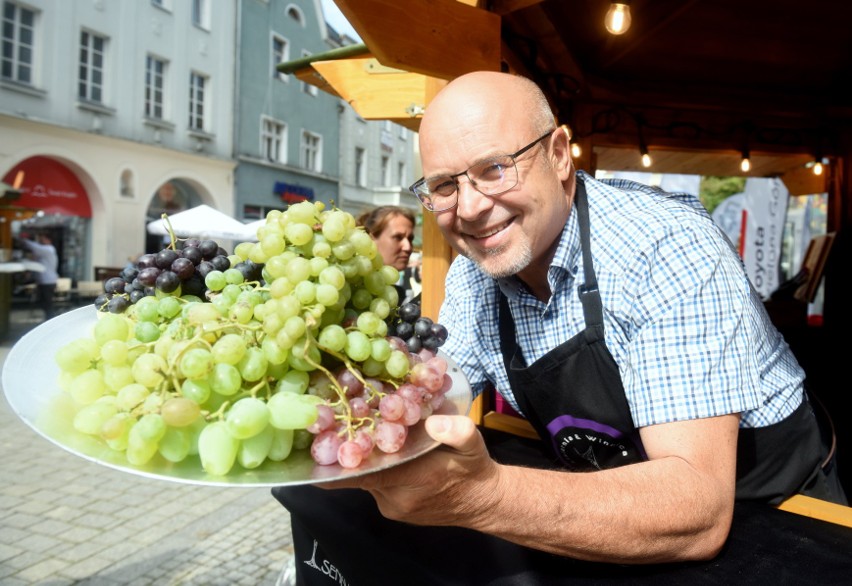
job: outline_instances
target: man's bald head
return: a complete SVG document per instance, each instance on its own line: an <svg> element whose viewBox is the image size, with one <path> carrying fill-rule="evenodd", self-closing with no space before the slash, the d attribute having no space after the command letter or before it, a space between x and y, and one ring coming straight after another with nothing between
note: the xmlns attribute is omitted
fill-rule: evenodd
<svg viewBox="0 0 852 586"><path fill-rule="evenodd" d="M533 134L544 132L554 126L554 118L547 99L537 85L525 77L497 72L482 71L465 74L451 81L433 100L427 108L420 125L420 137L451 132L464 132L467 127L474 127L481 124L493 124L496 120L511 121L513 126L528 125Z"/></svg>

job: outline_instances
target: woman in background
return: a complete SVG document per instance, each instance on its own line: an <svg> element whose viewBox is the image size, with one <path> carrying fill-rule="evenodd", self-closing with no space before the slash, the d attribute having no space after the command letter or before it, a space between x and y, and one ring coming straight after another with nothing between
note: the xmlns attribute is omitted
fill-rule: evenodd
<svg viewBox="0 0 852 586"><path fill-rule="evenodd" d="M410 210L396 206L382 206L363 213L357 219L357 224L364 227L366 231L374 240L385 264L392 266L402 272L407 268L409 259L413 250L412 245L414 234L415 217Z"/></svg>
<svg viewBox="0 0 852 586"><path fill-rule="evenodd" d="M415 218L413 212L405 208L394 206L382 206L363 213L357 219L357 224L364 227L366 231L374 240L385 264L393 267L400 271L400 279L396 286L398 290L400 303L408 300L409 293L402 283L402 275L408 265L413 248L412 246L414 235Z"/></svg>

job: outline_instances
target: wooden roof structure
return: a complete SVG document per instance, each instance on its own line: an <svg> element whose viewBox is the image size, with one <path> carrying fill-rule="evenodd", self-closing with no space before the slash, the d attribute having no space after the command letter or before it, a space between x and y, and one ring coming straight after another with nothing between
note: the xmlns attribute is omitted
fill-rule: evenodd
<svg viewBox="0 0 852 586"><path fill-rule="evenodd" d="M852 170L852 95L846 88L852 69L852 5L844 0L712 0L631 0L632 26L619 37L606 32L603 21L611 0L334 0L366 44L366 55L312 62L296 72L298 77L343 97L366 119L389 119L417 130L421 111L445 82L466 72L482 69L512 71L535 79L546 91L560 122L568 125L583 154L574 161L582 169L640 170L639 147L644 144L655 161L649 171L729 176L741 175L739 164L745 150L753 163L749 176L781 176L793 194L829 192L829 231L852 225L852 193L848 179ZM424 226L424 271L444 271L451 255L429 221ZM443 291L424 291L424 314L436 313ZM826 159L826 172L818 177L808 169L816 158Z"/></svg>

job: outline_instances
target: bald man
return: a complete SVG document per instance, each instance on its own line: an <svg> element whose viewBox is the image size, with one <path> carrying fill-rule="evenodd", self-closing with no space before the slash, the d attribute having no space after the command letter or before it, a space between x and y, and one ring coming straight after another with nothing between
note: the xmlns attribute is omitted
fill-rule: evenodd
<svg viewBox="0 0 852 586"><path fill-rule="evenodd" d="M845 503L845 496L824 456L828 453L803 386L804 373L767 316L733 248L693 195L668 193L629 181L599 181L573 168L567 135L558 125L541 90L525 77L480 71L452 80L427 108L419 131L424 178L410 187L459 255L446 277L447 296L438 319L451 333L443 350L460 365L476 394L495 387L539 432L546 455L521 466L496 462L472 421L465 416L431 416L425 428L443 447L405 465L327 486L368 490L383 517L410 525L461 527L472 548L490 548L480 536L496 540L496 564L509 557L502 544L576 559L624 564L713 559L726 543L736 498L776 503L798 492Z"/></svg>

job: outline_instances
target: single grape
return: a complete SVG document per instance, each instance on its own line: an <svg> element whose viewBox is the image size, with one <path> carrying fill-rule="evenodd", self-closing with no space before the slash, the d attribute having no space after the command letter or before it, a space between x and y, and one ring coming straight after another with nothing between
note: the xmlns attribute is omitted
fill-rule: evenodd
<svg viewBox="0 0 852 586"><path fill-rule="evenodd" d="M175 273L170 270L163 270L158 276L155 282L156 289L163 293L171 293L177 290L180 285L180 278Z"/></svg>
<svg viewBox="0 0 852 586"><path fill-rule="evenodd" d="M290 454L294 446L294 430L279 429L271 427L273 435L267 458L272 461L279 462L285 460Z"/></svg>
<svg viewBox="0 0 852 586"><path fill-rule="evenodd" d="M243 440L240 443L237 455L237 461L244 469L253 469L258 467L266 460L270 453L275 437L276 428L266 425L261 432Z"/></svg>
<svg viewBox="0 0 852 586"><path fill-rule="evenodd" d="M370 340L367 335L360 331L348 331L346 343L344 348L345 352L352 360L359 361L365 360L370 356L371 350Z"/></svg>
<svg viewBox="0 0 852 586"><path fill-rule="evenodd" d="M338 451L344 440L334 431L324 431L315 437L311 445L311 455L315 462L320 465L329 465L338 463Z"/></svg>
<svg viewBox="0 0 852 586"><path fill-rule="evenodd" d="M362 446L358 443L352 440L347 440L340 444L338 448L337 459L338 463L343 467L349 469L353 469L358 467L366 456Z"/></svg>
<svg viewBox="0 0 852 586"><path fill-rule="evenodd" d="M203 256L200 250L197 246L186 246L181 252L183 258L187 259L195 266L199 265L199 263L203 260Z"/></svg>
<svg viewBox="0 0 852 586"><path fill-rule="evenodd" d="M180 257L175 259L173 263L168 267L170 271L176 274L179 279L185 281L195 274L195 264L189 259L184 257Z"/></svg>
<svg viewBox="0 0 852 586"><path fill-rule="evenodd" d="M222 363L219 363L214 366L213 371L208 377L207 381L212 391L223 396L231 396L235 394L240 390L242 383L242 378L240 372L234 365Z"/></svg>
<svg viewBox="0 0 852 586"><path fill-rule="evenodd" d="M269 422L274 428L294 430L307 428L319 418L318 409L323 400L315 396L305 394L301 395L287 392L276 392L267 402L269 413Z"/></svg>
<svg viewBox="0 0 852 586"><path fill-rule="evenodd" d="M164 249L157 253L155 260L155 266L161 269L168 269L172 264L179 256L175 250L171 249Z"/></svg>
<svg viewBox="0 0 852 586"><path fill-rule="evenodd" d="M171 427L184 427L190 425L200 416L201 412L198 403L190 399L183 397L174 397L165 401L162 406L160 412L165 423Z"/></svg>
<svg viewBox="0 0 852 586"><path fill-rule="evenodd" d="M192 439L189 433L184 429L170 427L158 443L158 452L167 460L174 463L182 462L189 454L192 444Z"/></svg>
<svg viewBox="0 0 852 586"><path fill-rule="evenodd" d="M381 420L376 426L374 438L376 446L383 452L388 453L396 453L401 449L407 437L408 430L406 426L399 423Z"/></svg>
<svg viewBox="0 0 852 586"><path fill-rule="evenodd" d="M124 293L127 283L123 278L119 277L113 277L108 279L104 283L104 291L109 294Z"/></svg>
<svg viewBox="0 0 852 586"><path fill-rule="evenodd" d="M201 432L198 439L198 452L203 469L209 474L217 476L224 476L229 472L235 463L240 442L229 433L224 422L216 421L206 426Z"/></svg>
<svg viewBox="0 0 852 586"><path fill-rule="evenodd" d="M243 440L254 436L261 432L268 425L270 418L270 411L265 402L259 399L251 397L244 397L233 404L224 417L227 430L233 437Z"/></svg>
<svg viewBox="0 0 852 586"><path fill-rule="evenodd" d="M204 259L207 260L211 259L217 254L219 246L215 241L207 239L209 240L203 240L199 243L198 247L201 252Z"/></svg>
<svg viewBox="0 0 852 586"><path fill-rule="evenodd" d="M215 363L213 355L210 351L205 348L192 348L184 353L180 360L179 368L182 376L191 379L206 379L213 369Z"/></svg>

